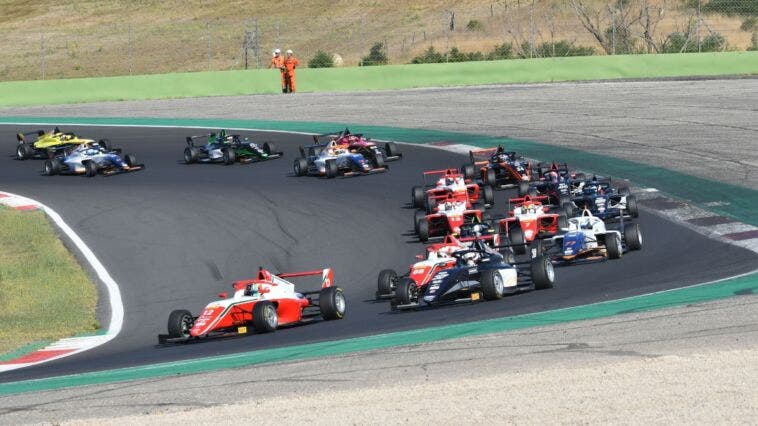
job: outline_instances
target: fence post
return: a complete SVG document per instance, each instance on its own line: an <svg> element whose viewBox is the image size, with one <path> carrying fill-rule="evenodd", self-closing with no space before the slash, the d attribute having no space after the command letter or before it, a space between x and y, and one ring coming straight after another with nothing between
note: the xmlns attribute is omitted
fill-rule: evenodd
<svg viewBox="0 0 758 426"><path fill-rule="evenodd" d="M132 24L130 21L128 28L128 59L129 75L132 75L133 69L132 45Z"/></svg>
<svg viewBox="0 0 758 426"><path fill-rule="evenodd" d="M612 42L612 55L616 55L616 34L615 15L614 11L609 4L608 9L611 16Z"/></svg>
<svg viewBox="0 0 758 426"><path fill-rule="evenodd" d="M211 69L211 35L210 24L209 22L205 25L207 25L207 41L208 39L207 46L207 53L208 67L208 71L212 70Z"/></svg>
<svg viewBox="0 0 758 426"><path fill-rule="evenodd" d="M254 35L255 39L254 46L253 46L255 54L256 60L256 69L260 69L260 34L259 27L258 18L255 18L254 23L255 27L255 31Z"/></svg>
<svg viewBox="0 0 758 426"><path fill-rule="evenodd" d="M42 80L45 80L45 72L46 74L45 65L45 54L44 37L44 33L40 33L40 46L41 68L41 74Z"/></svg>
<svg viewBox="0 0 758 426"><path fill-rule="evenodd" d="M533 58L535 52L534 45L535 39L534 24L534 20L533 16L534 12L534 0L532 0L529 10L529 32L530 58Z"/></svg>
<svg viewBox="0 0 758 426"><path fill-rule="evenodd" d="M696 29L697 39L698 52L701 52L701 39L700 34L701 12L701 5L702 1L698 0L697 13Z"/></svg>

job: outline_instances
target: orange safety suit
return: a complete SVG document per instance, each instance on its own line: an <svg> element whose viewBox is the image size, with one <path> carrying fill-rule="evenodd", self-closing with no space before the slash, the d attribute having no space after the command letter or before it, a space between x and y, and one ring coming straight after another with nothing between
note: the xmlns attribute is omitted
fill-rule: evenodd
<svg viewBox="0 0 758 426"><path fill-rule="evenodd" d="M285 87L288 93L293 93L296 91L296 84L295 69L299 64L299 60L293 56L289 56L284 59L284 66L285 70L283 74L285 78Z"/></svg>
<svg viewBox="0 0 758 426"><path fill-rule="evenodd" d="M286 93L285 73L284 62L284 57L281 55L274 55L271 61L270 68L274 68L279 69L281 76L282 93Z"/></svg>

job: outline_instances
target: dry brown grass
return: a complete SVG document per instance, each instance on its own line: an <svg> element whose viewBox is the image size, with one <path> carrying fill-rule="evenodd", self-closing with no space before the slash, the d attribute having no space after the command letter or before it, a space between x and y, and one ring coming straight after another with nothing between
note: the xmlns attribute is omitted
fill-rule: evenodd
<svg viewBox="0 0 758 426"><path fill-rule="evenodd" d="M233 69L243 67L242 47L244 30L253 28L253 20L257 19L261 36L261 63L265 66L274 47L292 48L301 59L308 59L319 49L341 55L346 65L355 65L374 42L387 41L391 62L404 63L431 45L442 51L454 46L464 51L475 50L487 51L497 44L508 41L518 44L533 37L536 43L564 39L578 44L599 47L595 41L582 27L565 0L535 0L530 27L529 0L453 1L427 0L412 2L405 1L337 0L222 1L86 0L54 1L32 0L1 0L0 5L0 80L37 79L42 75L41 34L44 34L45 77L53 78L117 75L132 74ZM750 34L739 31L740 19L713 16L707 18L708 28L726 35L731 48L744 50L750 43ZM679 0L656 0L671 5L658 31L662 35L686 26L688 12L678 7ZM483 31L466 31L466 22L474 18L483 24ZM449 10L456 11L456 31L446 31ZM584 0L602 7L604 0ZM211 58L207 58L209 33L211 44ZM129 29L131 25L132 32L130 57ZM251 66L255 67L255 59L250 57Z"/></svg>

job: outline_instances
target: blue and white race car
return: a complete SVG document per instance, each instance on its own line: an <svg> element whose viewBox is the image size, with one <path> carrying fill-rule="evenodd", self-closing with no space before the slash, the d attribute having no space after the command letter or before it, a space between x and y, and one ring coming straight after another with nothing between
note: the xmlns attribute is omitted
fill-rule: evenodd
<svg viewBox="0 0 758 426"><path fill-rule="evenodd" d="M377 156L370 161L365 157L345 144L339 144L335 141L330 141L324 144L316 144L300 148L300 157L295 159L293 167L296 176L310 175L331 178L339 176L352 176L360 174L368 174L388 171L381 156Z"/></svg>
<svg viewBox="0 0 758 426"><path fill-rule="evenodd" d="M136 157L132 154L122 155L120 149L111 150L100 144L87 142L65 150L60 155L45 161L43 168L43 174L50 176L58 174L83 174L91 178L99 173L105 175L137 171L144 169L144 164L136 164Z"/></svg>
<svg viewBox="0 0 758 426"><path fill-rule="evenodd" d="M575 209L583 210L587 209L595 216L603 220L626 218L637 218L639 214L635 196L630 193L628 188L624 187L618 189L614 188L608 183L591 180L592 181L582 182L580 188L571 199L571 202L564 206L564 209L569 216L573 215Z"/></svg>
<svg viewBox="0 0 758 426"><path fill-rule="evenodd" d="M634 223L624 224L622 219L619 230L607 229L605 223L599 217L593 216L589 209L584 209L581 216L569 219L565 234L542 240L538 240L532 249L532 257L548 256L554 265L562 265L601 261L620 258L626 251L639 250L642 246L642 237L639 225Z"/></svg>

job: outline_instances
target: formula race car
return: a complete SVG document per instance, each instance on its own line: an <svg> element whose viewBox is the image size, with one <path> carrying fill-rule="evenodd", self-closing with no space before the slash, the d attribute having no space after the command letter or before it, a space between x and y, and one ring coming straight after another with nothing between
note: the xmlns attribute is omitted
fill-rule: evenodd
<svg viewBox="0 0 758 426"><path fill-rule="evenodd" d="M188 310L174 310L168 317L168 333L157 336L160 344L186 342L209 337L220 337L247 334L249 326L257 333L271 332L282 326L314 321L319 316L326 320L342 319L346 311L346 300L342 289L333 285L333 274L331 268L305 272L273 274L261 267L255 279L242 280L233 283L234 293L230 298L227 293L219 293L220 300L209 303L199 316L193 316ZM321 290L306 292L295 292L295 285L283 278L321 276Z"/></svg>
<svg viewBox="0 0 758 426"><path fill-rule="evenodd" d="M529 183L533 177L531 163L515 153L511 151L505 151L501 145L496 148L469 151L469 154L471 163L462 165L461 170L467 178L472 178L476 175L480 176L481 180L486 184L491 185L496 188L519 187L524 194L529 190Z"/></svg>
<svg viewBox="0 0 758 426"><path fill-rule="evenodd" d="M609 230L601 219L592 215L590 211L585 209L581 216L569 219L568 232L563 235L555 236L550 239L539 240L533 249L533 256L548 256L555 265L562 265L601 261L620 258L626 251L639 250L642 246L642 236L638 224L624 224L622 219L620 230Z"/></svg>
<svg viewBox="0 0 758 426"><path fill-rule="evenodd" d="M553 287L555 275L552 265L546 257L537 257L528 262L521 264L507 263L499 252L482 241L475 241L470 248L454 251L449 254L456 260L452 267L440 268L429 278L425 278L427 284L420 286L410 277L399 279L395 289L395 296L391 303L391 309L396 310L417 309L423 304L430 307L453 303L500 299L506 294L514 293L536 289L544 289Z"/></svg>
<svg viewBox="0 0 758 426"><path fill-rule="evenodd" d="M304 147L299 147L300 153L300 158L295 159L293 167L296 176L312 175L333 178L339 176L350 176L383 172L389 170L384 164L384 157L378 156L370 160L360 154L351 152L347 144L340 145L333 140L323 144L316 144Z"/></svg>
<svg viewBox="0 0 758 426"><path fill-rule="evenodd" d="M548 196L539 196L531 197L527 195L523 197L509 199L509 217L498 221L500 232L507 234L512 242L517 253L521 254L525 253L526 244L530 243L538 238L544 238L558 234L561 230L568 227L567 217L562 211L558 213L551 213L549 207L542 204L542 201L548 201Z"/></svg>
<svg viewBox="0 0 758 426"><path fill-rule="evenodd" d="M486 209L494 206L494 193L490 185L480 185L470 180L465 179L464 175L455 169L443 169L423 172L424 186L413 186L412 191L412 206L419 209L424 209L428 214L437 211L438 204L451 199L465 203L467 209L472 209L474 204L482 203ZM429 183L428 179L439 176L433 183Z"/></svg>
<svg viewBox="0 0 758 426"><path fill-rule="evenodd" d="M545 169L545 164L541 163L538 167L540 179L529 184L525 194L522 187L519 187L519 196L529 195L531 196L544 195L548 197L548 203L555 206L563 207L571 202L572 190L577 183L585 179L585 174L570 172L566 164L559 165L553 162L548 170L543 173Z"/></svg>
<svg viewBox="0 0 758 426"><path fill-rule="evenodd" d="M449 198L436 207L434 213L428 214L421 210L416 211L414 217L414 228L419 237L419 241L426 242L431 238L442 237L451 234L457 234L461 232L461 228L464 224L481 223L483 220L483 215L480 210L467 208L466 203L462 201L456 201L450 193Z"/></svg>
<svg viewBox="0 0 758 426"><path fill-rule="evenodd" d="M104 148L101 144L87 142L65 149L53 158L45 161L43 168L43 174L49 176L60 174L83 174L91 178L98 174L102 174L107 176L115 174L138 171L144 169L144 165L136 163L136 157L132 154L122 154L120 149L113 150Z"/></svg>
<svg viewBox="0 0 758 426"><path fill-rule="evenodd" d="M220 130L219 133L212 133L196 136L188 136L186 140L187 146L184 151L184 160L186 164L216 162L221 162L227 165L234 164L237 160L241 163L248 163L275 159L284 156L282 152L276 150L274 143L266 142L261 146L249 139L238 134L227 135L226 130ZM205 139L206 143L198 146L194 144L197 139Z"/></svg>
<svg viewBox="0 0 758 426"><path fill-rule="evenodd" d="M385 142L383 149L369 138L365 138L363 134L353 134L347 128L342 131L330 134L314 135L313 137L315 144L319 144L321 138L327 137L338 145L347 147L350 152L363 155L370 162L377 163L377 158L381 158L378 163L402 159L402 154L397 146L396 142Z"/></svg>
<svg viewBox="0 0 758 426"><path fill-rule="evenodd" d="M33 132L21 133L17 134L18 146L17 144L16 156L18 160L33 159L51 159L67 148L86 143L94 143L95 141L91 139L83 139L70 132L62 132L57 126L54 130L47 132L40 130ZM96 143L109 150L109 143L107 139L102 139ZM26 136L37 135L37 140L31 143L26 140Z"/></svg>
<svg viewBox="0 0 758 426"><path fill-rule="evenodd" d="M592 180L584 181L575 186L576 190L572 190L573 197L571 198L571 202L564 206L564 208L569 216L573 216L574 208L582 210L586 209L590 210L593 215L605 220L616 219L622 216L634 218L639 216L636 200L627 187L615 188L611 187L610 180L600 180L593 178Z"/></svg>
<svg viewBox="0 0 758 426"><path fill-rule="evenodd" d="M381 271L378 278L377 291L376 295L377 299L384 299L393 297L398 280L409 276L418 286L424 286L438 270L454 266L455 260L449 255L454 251L467 249L477 240L482 241L492 247L497 247L501 245L501 237L487 223L467 224L461 227L460 238L452 235L447 235L443 242L426 246L426 256L422 255L415 256L421 261L413 264L406 275L400 276L393 269L386 269ZM501 252L509 263L514 260L512 250L504 247Z"/></svg>

